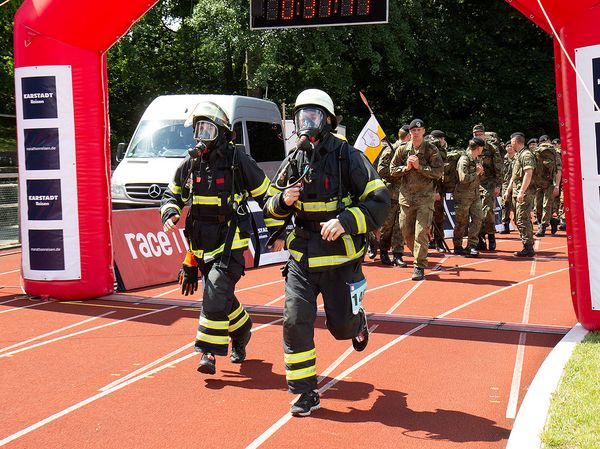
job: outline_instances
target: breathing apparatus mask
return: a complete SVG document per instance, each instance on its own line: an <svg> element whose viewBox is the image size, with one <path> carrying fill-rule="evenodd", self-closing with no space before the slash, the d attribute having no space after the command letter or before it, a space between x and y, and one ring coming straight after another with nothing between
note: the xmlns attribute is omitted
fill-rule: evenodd
<svg viewBox="0 0 600 449"><path fill-rule="evenodd" d="M202 102L195 107L192 113L185 122L185 126L193 126L193 137L198 143L195 147L188 150L188 154L193 158L199 157L225 144L233 137L233 133L230 128L229 119L222 109L216 104L212 102Z"/></svg>

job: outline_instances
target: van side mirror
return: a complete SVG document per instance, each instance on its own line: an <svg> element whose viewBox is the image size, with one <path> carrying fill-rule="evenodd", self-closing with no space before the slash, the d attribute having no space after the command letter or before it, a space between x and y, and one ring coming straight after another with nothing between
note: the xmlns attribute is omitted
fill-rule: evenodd
<svg viewBox="0 0 600 449"><path fill-rule="evenodd" d="M119 162L123 159L127 148L127 144L122 142L120 144L119 142L117 148L116 161Z"/></svg>

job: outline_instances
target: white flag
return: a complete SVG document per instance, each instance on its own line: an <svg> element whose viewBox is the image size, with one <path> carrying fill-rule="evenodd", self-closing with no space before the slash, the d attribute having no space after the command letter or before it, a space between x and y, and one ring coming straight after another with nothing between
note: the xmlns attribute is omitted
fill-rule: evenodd
<svg viewBox="0 0 600 449"><path fill-rule="evenodd" d="M374 115L372 115L360 133L354 145L354 147L364 152L368 159L373 163L381 152L382 148L382 142L385 137L385 134Z"/></svg>

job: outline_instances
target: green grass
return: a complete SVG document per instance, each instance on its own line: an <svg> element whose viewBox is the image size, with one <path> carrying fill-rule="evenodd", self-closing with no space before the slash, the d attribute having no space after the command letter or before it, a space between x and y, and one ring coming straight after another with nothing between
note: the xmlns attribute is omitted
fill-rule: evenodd
<svg viewBox="0 0 600 449"><path fill-rule="evenodd" d="M577 345L571 358L565 367L560 386L552 398L547 426L541 437L544 448L557 449L600 449L600 332L588 333L584 340Z"/></svg>

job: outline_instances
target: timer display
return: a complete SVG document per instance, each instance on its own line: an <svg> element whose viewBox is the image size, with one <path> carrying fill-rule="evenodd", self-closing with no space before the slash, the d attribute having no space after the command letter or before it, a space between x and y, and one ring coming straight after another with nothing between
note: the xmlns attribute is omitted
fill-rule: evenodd
<svg viewBox="0 0 600 449"><path fill-rule="evenodd" d="M250 9L250 29L323 26L388 23L388 0L251 0Z"/></svg>

